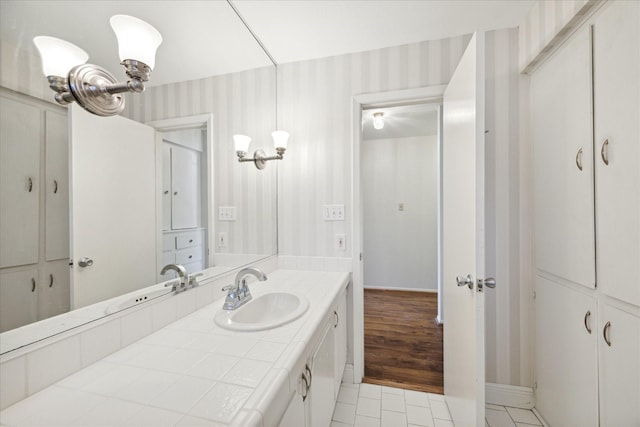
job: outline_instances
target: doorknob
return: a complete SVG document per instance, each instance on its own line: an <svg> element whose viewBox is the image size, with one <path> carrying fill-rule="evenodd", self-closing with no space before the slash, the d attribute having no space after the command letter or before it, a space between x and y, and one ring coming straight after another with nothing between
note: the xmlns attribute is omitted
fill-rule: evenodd
<svg viewBox="0 0 640 427"><path fill-rule="evenodd" d="M462 276L458 276L456 277L457 287L461 287L466 285L469 289L473 289L473 286L475 281L472 275L468 274L466 278Z"/></svg>
<svg viewBox="0 0 640 427"><path fill-rule="evenodd" d="M93 260L89 258L85 257L81 258L80 258L78 262L79 267L88 267L93 265Z"/></svg>
<svg viewBox="0 0 640 427"><path fill-rule="evenodd" d="M488 278L484 279L478 279L478 292L483 292L483 290L485 286L492 289L496 287L496 282L495 278Z"/></svg>

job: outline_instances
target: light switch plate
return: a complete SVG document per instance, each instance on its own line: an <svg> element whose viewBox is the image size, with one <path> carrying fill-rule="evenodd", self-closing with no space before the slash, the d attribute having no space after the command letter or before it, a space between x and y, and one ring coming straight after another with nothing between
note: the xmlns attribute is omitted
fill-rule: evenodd
<svg viewBox="0 0 640 427"><path fill-rule="evenodd" d="M234 206L220 206L219 209L219 221L235 221L236 219L236 207Z"/></svg>
<svg viewBox="0 0 640 427"><path fill-rule="evenodd" d="M323 205L323 220L328 221L344 221L344 207L343 203L338 205Z"/></svg>

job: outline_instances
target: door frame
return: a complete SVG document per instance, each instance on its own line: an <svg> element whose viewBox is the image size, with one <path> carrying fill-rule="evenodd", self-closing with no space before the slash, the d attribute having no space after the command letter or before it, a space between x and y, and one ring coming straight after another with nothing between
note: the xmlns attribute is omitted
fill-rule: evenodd
<svg viewBox="0 0 640 427"><path fill-rule="evenodd" d="M159 225L156 236L157 258L158 270L162 264L162 191L162 137L159 133L177 130L195 128L206 128L205 140L206 146L206 186L203 190L207 192L207 217L207 251L206 258L208 267L214 266L214 259L215 251L211 249L215 242L215 194L214 156L213 152L214 140L214 118L212 112L203 114L149 121L144 124L152 127L157 131L156 139L156 216Z"/></svg>
<svg viewBox="0 0 640 427"><path fill-rule="evenodd" d="M352 195L353 250L352 255L352 284L353 288L352 319L354 382L361 383L364 376L364 300L363 263L361 257L363 245L362 195L360 158L362 139L362 108L373 105L381 107L414 103L441 103L447 85L437 85L411 89L354 95L352 99L352 112L351 117L352 139L352 154L353 167L351 187ZM441 214L441 177L442 173L440 166L442 151L441 115L442 109L440 106L438 116L438 182L438 288L439 292L438 303L438 321L442 322L440 297L441 283Z"/></svg>

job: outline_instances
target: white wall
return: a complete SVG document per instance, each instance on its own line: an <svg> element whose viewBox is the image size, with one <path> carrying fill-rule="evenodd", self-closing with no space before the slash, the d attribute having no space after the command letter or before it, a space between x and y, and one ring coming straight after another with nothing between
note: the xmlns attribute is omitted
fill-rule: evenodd
<svg viewBox="0 0 640 427"><path fill-rule="evenodd" d="M394 289L437 290L437 135L417 137L365 140L361 146L361 162L363 209L364 281L364 287ZM404 211L399 211L399 203L404 203Z"/></svg>

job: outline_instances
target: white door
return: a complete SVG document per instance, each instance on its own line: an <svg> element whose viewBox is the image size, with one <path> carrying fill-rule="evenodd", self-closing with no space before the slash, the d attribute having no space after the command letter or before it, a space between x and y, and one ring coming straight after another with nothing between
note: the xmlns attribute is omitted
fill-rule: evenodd
<svg viewBox="0 0 640 427"><path fill-rule="evenodd" d="M171 228L174 229L196 228L201 226L201 179L200 152L191 149L173 146L171 149L171 184L172 188L171 215Z"/></svg>
<svg viewBox="0 0 640 427"><path fill-rule="evenodd" d="M444 384L446 400L456 427L484 426L485 357L484 352L484 288L480 293L477 280L484 278L484 33L478 32L472 38L444 93L443 112L443 248L444 332ZM456 277L466 278L469 274L471 286L458 286Z"/></svg>
<svg viewBox="0 0 640 427"><path fill-rule="evenodd" d="M73 268L72 273L73 309L120 295L156 283L156 235L159 228L156 204L156 142L154 129L122 117L98 117L73 104L70 110L71 128L71 193L72 199L71 232ZM80 261L83 257L93 260L92 266L80 267Z"/></svg>

